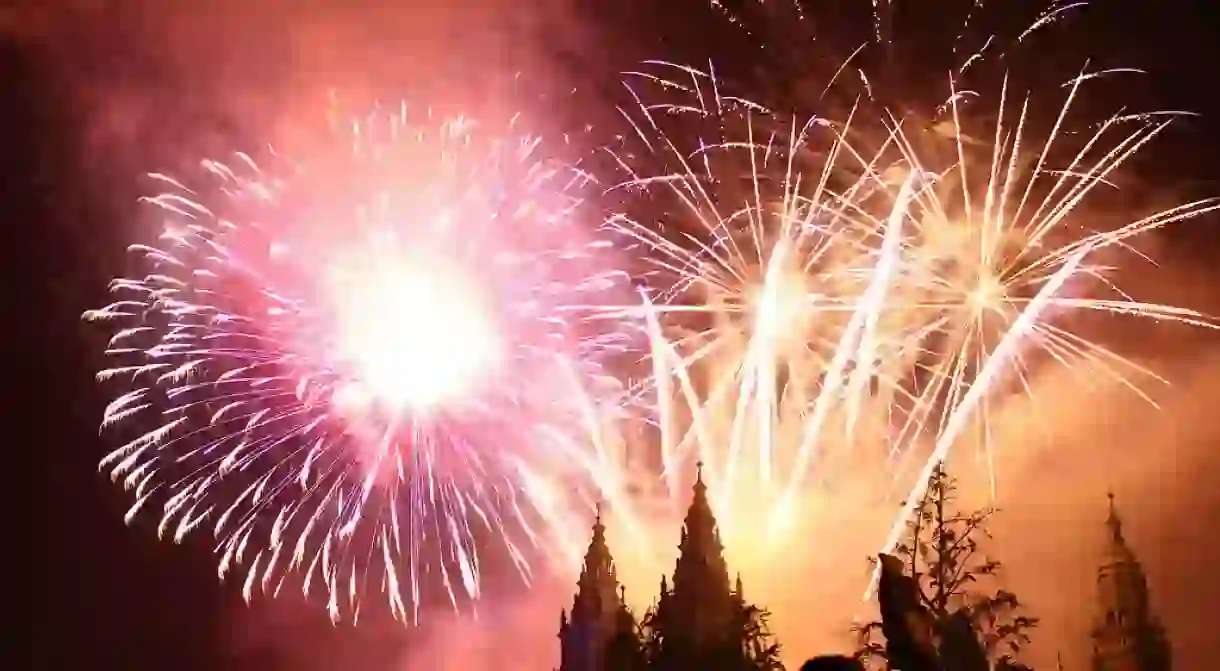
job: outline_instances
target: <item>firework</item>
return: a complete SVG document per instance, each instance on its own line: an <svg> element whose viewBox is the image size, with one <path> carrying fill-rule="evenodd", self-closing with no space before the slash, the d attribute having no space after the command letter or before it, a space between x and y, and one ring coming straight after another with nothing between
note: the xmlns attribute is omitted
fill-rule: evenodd
<svg viewBox="0 0 1220 671"><path fill-rule="evenodd" d="M763 105L727 95L712 73L684 66L653 63L658 69L630 75L627 83L639 106L624 111L634 131L614 154L626 192L639 191L650 219L620 215L612 221L624 235L651 250L653 380L640 394L658 403L663 472L672 479L679 464L698 458L717 485L719 516L730 526L739 500L734 493L751 481L749 509L764 505L772 525L784 523L802 486L833 478L839 466L922 470L905 500L918 502L930 471L968 431L977 431L986 456L990 408L1012 391L1024 390L1031 370L1046 362L1108 372L1138 392L1140 377L1156 377L1077 330L1083 313L1118 314L1210 327L1208 318L1191 310L1137 301L1113 284L1116 266L1141 235L1220 207L1216 200L1194 202L1110 227L1093 207L1121 165L1166 127L1172 114L1115 116L1083 133L1069 134L1070 114L1082 88L1101 73L1085 72L1072 80L1049 133L1039 136L1030 129L1030 104L1001 85L985 141L966 134L960 109L970 94L955 90L940 118L922 122L857 107L839 119L795 120L771 113Z"/></svg>
<svg viewBox="0 0 1220 671"><path fill-rule="evenodd" d="M287 584L323 584L332 618L358 611L368 593L383 592L396 618L416 622L423 602L442 594L454 605L474 603L497 562L528 581L531 558L560 542L562 517L597 476L596 452L590 446L600 405L613 402L616 385L602 365L625 342L600 308L624 277L609 264L609 249L582 227L580 197L588 176L550 161L516 117L501 134L486 133L469 118L440 119L402 107L334 128L300 166L265 169L243 154L227 165L205 160L201 179L190 182L154 174L166 193L147 199L167 219L158 246L134 245L141 275L112 282L115 302L84 317L114 326L107 353L115 363L97 376L124 385L105 411L102 427L127 441L100 463L136 497L127 519L149 506L160 506L160 533L179 540L197 528L215 534L221 576L241 567L247 599L257 590L276 593Z"/></svg>

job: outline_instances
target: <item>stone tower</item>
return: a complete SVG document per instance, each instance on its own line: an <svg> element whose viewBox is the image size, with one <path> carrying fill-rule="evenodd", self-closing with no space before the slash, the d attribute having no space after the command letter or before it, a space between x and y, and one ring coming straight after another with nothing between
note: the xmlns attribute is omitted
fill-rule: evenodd
<svg viewBox="0 0 1220 671"><path fill-rule="evenodd" d="M700 464L693 490L693 497L685 518L679 546L679 556L675 565L670 593L661 595L657 613L679 620L682 631L693 638L691 643L698 646L723 633L736 611L736 600L732 589L719 531L708 497Z"/></svg>
<svg viewBox="0 0 1220 671"><path fill-rule="evenodd" d="M720 537L700 469L693 488L693 498L685 519L672 581L662 580L660 597L649 621L652 639L652 668L661 671L683 671L695 668L715 668L708 665L714 660L724 661L725 653L741 654L740 617L743 610L741 599L731 585Z"/></svg>
<svg viewBox="0 0 1220 671"><path fill-rule="evenodd" d="M1121 520L1115 507L1114 498L1111 493L1110 498L1105 556L1097 577L1099 605L1096 622L1093 631L1093 671L1168 671L1170 667L1170 651L1164 629L1151 613L1148 588L1142 567L1123 536Z"/></svg>
<svg viewBox="0 0 1220 671"><path fill-rule="evenodd" d="M607 645L624 625L622 621L626 608L616 574L614 563L608 547L599 509L578 582L578 587L570 613L562 612L559 636L561 645L561 660L559 671L602 671Z"/></svg>

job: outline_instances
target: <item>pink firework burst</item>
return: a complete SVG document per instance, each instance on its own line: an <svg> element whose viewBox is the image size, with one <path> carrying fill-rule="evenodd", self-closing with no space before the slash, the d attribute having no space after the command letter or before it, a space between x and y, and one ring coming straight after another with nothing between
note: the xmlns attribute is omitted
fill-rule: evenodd
<svg viewBox="0 0 1220 671"><path fill-rule="evenodd" d="M554 550L573 496L581 499L597 485L596 416L615 404L618 386L602 367L628 340L612 305L625 276L611 263L612 251L583 220L580 194L589 178L542 155L541 139L521 132L519 118L491 135L470 119L413 115L404 107L328 132L329 150L310 153L307 163L275 174L240 153L229 165L206 160L200 185L154 174L167 192L148 199L167 219L158 246L133 245L142 274L113 281L114 303L84 315L115 327L107 352L114 363L97 376L124 384L105 412L102 426L124 442L100 464L136 495L128 519L149 506L161 507L161 533L179 540L198 527L215 534L222 578L235 566L244 569L246 593L277 592L296 575L306 591L322 583L333 619L358 610L367 593L383 593L396 617L415 623L423 605L439 595L455 606L476 602L490 571L505 565L528 581L532 559Z"/></svg>

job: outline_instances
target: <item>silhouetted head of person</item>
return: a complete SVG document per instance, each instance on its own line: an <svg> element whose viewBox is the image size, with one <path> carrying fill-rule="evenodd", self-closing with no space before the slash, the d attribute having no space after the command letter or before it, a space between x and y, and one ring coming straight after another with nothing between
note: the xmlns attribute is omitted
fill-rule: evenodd
<svg viewBox="0 0 1220 671"><path fill-rule="evenodd" d="M849 657L833 655L821 656L809 659L800 667L800 671L864 671L863 665L857 660Z"/></svg>

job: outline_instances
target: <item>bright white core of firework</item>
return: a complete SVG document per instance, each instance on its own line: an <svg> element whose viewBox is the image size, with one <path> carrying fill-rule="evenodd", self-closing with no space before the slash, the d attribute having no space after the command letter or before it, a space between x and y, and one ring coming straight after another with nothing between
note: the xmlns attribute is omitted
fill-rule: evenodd
<svg viewBox="0 0 1220 671"><path fill-rule="evenodd" d="M338 355L353 366L354 381L341 391L340 404L359 407L373 402L388 409L423 412L462 396L481 377L497 364L500 350L494 324L478 294L459 273L433 266L405 262L401 263L379 263L342 274L342 298L338 304Z"/></svg>

